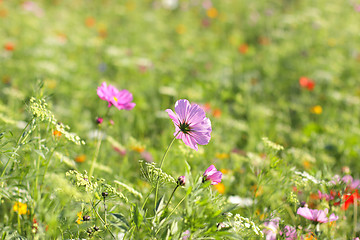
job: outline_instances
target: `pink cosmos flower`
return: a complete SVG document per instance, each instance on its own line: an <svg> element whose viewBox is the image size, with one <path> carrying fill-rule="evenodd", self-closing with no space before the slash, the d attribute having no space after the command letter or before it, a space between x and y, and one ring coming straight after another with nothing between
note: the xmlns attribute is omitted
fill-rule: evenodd
<svg viewBox="0 0 360 240"><path fill-rule="evenodd" d="M110 107L113 105L120 110L122 109L129 110L130 110L135 107L136 104L131 102L133 98L132 94L128 91L126 90L122 90L120 91L113 86L111 85L107 85L104 81L101 86L97 88L97 95L103 100L108 101L109 105L107 106Z"/></svg>
<svg viewBox="0 0 360 240"><path fill-rule="evenodd" d="M301 215L303 217L312 221L323 223L335 221L338 219L338 216L334 216L336 215L333 213L327 219L328 209L323 210L311 209L305 207L301 207L297 210L297 214Z"/></svg>
<svg viewBox="0 0 360 240"><path fill-rule="evenodd" d="M297 238L297 233L295 228L291 226L287 225L284 228L283 232L280 232L281 237L284 234L286 240L296 240Z"/></svg>
<svg viewBox="0 0 360 240"><path fill-rule="evenodd" d="M211 131L212 131L210 119L206 118L204 110L200 106L196 104L190 104L188 100L184 99L179 99L175 104L175 113L170 109L166 109L166 111L173 122L175 126L175 131L174 136L178 139L182 139L184 143L193 149L197 151L198 149L197 144L204 145L208 144L211 138Z"/></svg>
<svg viewBox="0 0 360 240"><path fill-rule="evenodd" d="M280 218L276 217L277 218L271 219L271 220L264 223L264 225L265 229L261 230L263 231L265 235L265 239L268 240L274 240L278 239L276 237L279 227L279 224Z"/></svg>
<svg viewBox="0 0 360 240"><path fill-rule="evenodd" d="M209 180L211 181L211 185L215 185L221 182L222 177L222 173L216 169L214 165L212 165L204 172L203 177L203 182Z"/></svg>

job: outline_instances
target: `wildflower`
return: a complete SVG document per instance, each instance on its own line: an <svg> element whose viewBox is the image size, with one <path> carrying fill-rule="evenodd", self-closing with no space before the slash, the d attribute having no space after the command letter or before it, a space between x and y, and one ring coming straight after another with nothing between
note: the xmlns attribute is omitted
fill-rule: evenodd
<svg viewBox="0 0 360 240"><path fill-rule="evenodd" d="M8 51L13 51L15 49L15 45L11 42L7 42L4 46L4 49Z"/></svg>
<svg viewBox="0 0 360 240"><path fill-rule="evenodd" d="M129 110L130 110L135 107L136 104L131 102L133 98L132 94L128 91L126 90L122 90L120 91L113 86L111 85L107 85L104 81L101 86L97 88L97 94L101 99L106 101L109 103L108 107L110 107L113 105L120 110L122 109Z"/></svg>
<svg viewBox="0 0 360 240"><path fill-rule="evenodd" d="M222 177L222 173L216 169L214 165L212 165L204 172L203 177L203 182L209 180L211 181L211 185L215 185L221 182Z"/></svg>
<svg viewBox="0 0 360 240"><path fill-rule="evenodd" d="M77 224L81 224L82 222L82 212L81 211L77 213L78 220L77 218L76 222Z"/></svg>
<svg viewBox="0 0 360 240"><path fill-rule="evenodd" d="M306 88L307 90L311 91L313 90L315 86L315 82L312 80L306 77L300 77L299 82L299 83L302 88Z"/></svg>
<svg viewBox="0 0 360 240"><path fill-rule="evenodd" d="M53 136L58 137L60 137L62 134L60 131L56 130L53 131Z"/></svg>
<svg viewBox="0 0 360 240"><path fill-rule="evenodd" d="M19 215L23 215L27 213L27 204L19 202L15 202L15 204L13 206L13 210L14 212L18 212Z"/></svg>
<svg viewBox="0 0 360 240"><path fill-rule="evenodd" d="M288 225L287 224L284 228L283 232L280 231L280 233L281 237L284 233L285 237L285 239L288 240L295 240L297 239L297 235L296 230L294 227Z"/></svg>
<svg viewBox="0 0 360 240"><path fill-rule="evenodd" d="M77 156L75 159L76 162L81 163L85 162L86 159L86 155L84 154L80 154L82 155Z"/></svg>
<svg viewBox="0 0 360 240"><path fill-rule="evenodd" d="M36 2L30 1L25 1L22 5L22 6L24 10L32 13L38 17L42 17L44 13L43 12L42 8L39 7Z"/></svg>
<svg viewBox="0 0 360 240"><path fill-rule="evenodd" d="M86 26L90 28L94 26L96 22L94 18L92 17L87 17L85 21Z"/></svg>
<svg viewBox="0 0 360 240"><path fill-rule="evenodd" d="M274 240L278 239L276 237L278 230L279 226L279 222L280 218L273 218L275 219L271 219L271 220L264 223L265 229L263 231L266 236L266 240Z"/></svg>
<svg viewBox="0 0 360 240"><path fill-rule="evenodd" d="M185 176L180 176L177 181L177 185L180 186L185 186L186 182L186 180Z"/></svg>
<svg viewBox="0 0 360 240"><path fill-rule="evenodd" d="M96 123L99 124L101 124L103 122L103 118L99 117L96 119Z"/></svg>
<svg viewBox="0 0 360 240"><path fill-rule="evenodd" d="M217 118L221 117L222 113L222 112L219 108L215 108L213 111L212 115L216 118Z"/></svg>
<svg viewBox="0 0 360 240"><path fill-rule="evenodd" d="M327 219L328 209L323 210L311 209L310 209L306 207L301 207L297 210L297 214L309 220L321 223L323 223L335 221L338 219L338 216L334 216L336 215L333 213Z"/></svg>
<svg viewBox="0 0 360 240"><path fill-rule="evenodd" d="M175 131L174 135L178 139L182 139L184 143L193 149L197 151L198 149L197 144L204 145L208 144L211 138L211 123L209 119L210 118L206 118L204 110L200 108L200 106L196 104L190 104L188 100L184 99L176 101L175 108L175 114L171 109L167 109L166 111L171 119L172 119L175 126Z"/></svg>
<svg viewBox="0 0 360 240"><path fill-rule="evenodd" d="M183 24L179 24L176 28L176 32L179 34L184 34L186 32L186 28Z"/></svg>
<svg viewBox="0 0 360 240"><path fill-rule="evenodd" d="M229 154L225 153L217 153L216 152L215 157L222 160L223 159L225 159L229 158Z"/></svg>
<svg viewBox="0 0 360 240"><path fill-rule="evenodd" d="M206 12L208 17L211 18L216 18L218 16L218 12L216 8L212 7L210 7Z"/></svg>
<svg viewBox="0 0 360 240"><path fill-rule="evenodd" d="M317 114L318 115L322 113L322 111L323 111L321 106L319 105L315 105L317 106L314 106L310 109L311 113Z"/></svg>
<svg viewBox="0 0 360 240"><path fill-rule="evenodd" d="M343 202L344 202L341 207L342 210L347 210L351 204L355 204L356 203L360 200L360 196L358 192L358 190L354 191L353 193L344 195L343 198Z"/></svg>
<svg viewBox="0 0 360 240"><path fill-rule="evenodd" d="M248 52L249 46L248 45L244 43L245 44L241 44L238 49L238 51L242 54L246 54Z"/></svg>
<svg viewBox="0 0 360 240"><path fill-rule="evenodd" d="M186 231L182 233L182 240L188 240L186 239L190 238L191 233L190 230L186 230Z"/></svg>
<svg viewBox="0 0 360 240"><path fill-rule="evenodd" d="M220 183L216 185L215 186L216 189L220 194L224 194L225 192L225 185L221 183Z"/></svg>
<svg viewBox="0 0 360 240"><path fill-rule="evenodd" d="M153 162L153 157L151 153L147 151L144 151L140 153L141 157L146 161L149 162Z"/></svg>

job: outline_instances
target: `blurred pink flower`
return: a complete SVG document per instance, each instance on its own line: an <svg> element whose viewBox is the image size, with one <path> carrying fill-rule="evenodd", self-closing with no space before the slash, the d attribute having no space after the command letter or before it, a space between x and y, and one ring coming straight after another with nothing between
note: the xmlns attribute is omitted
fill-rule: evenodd
<svg viewBox="0 0 360 240"><path fill-rule="evenodd" d="M42 17L44 13L43 12L42 8L40 8L36 2L30 1L25 1L22 5L23 9L26 11L31 12L38 17Z"/></svg>
<svg viewBox="0 0 360 240"><path fill-rule="evenodd" d="M221 182L222 177L222 173L216 169L214 165L212 165L204 172L203 177L204 175L203 181L211 180L211 185L215 185Z"/></svg>
<svg viewBox="0 0 360 240"><path fill-rule="evenodd" d="M311 209L305 207L301 207L297 210L297 214L309 220L322 223L330 222L335 221L339 218L338 217L337 215L336 217L334 213L329 216L327 219L328 209L323 210Z"/></svg>
<svg viewBox="0 0 360 240"><path fill-rule="evenodd" d="M271 220L264 223L265 229L262 230L266 236L265 239L268 240L274 240L278 239L276 237L278 230L279 226L279 222L280 218L276 217L278 218L271 219Z"/></svg>
<svg viewBox="0 0 360 240"><path fill-rule="evenodd" d="M122 109L129 110L130 110L135 107L136 104L131 102L133 98L132 94L128 91L126 90L122 90L120 91L113 86L111 85L107 85L104 81L101 86L97 88L97 95L103 100L108 101L109 105L107 106L110 107L113 105L120 110Z"/></svg>
<svg viewBox="0 0 360 240"><path fill-rule="evenodd" d="M283 232L280 232L281 237L284 233L285 237L285 239L288 240L296 240L297 238L297 233L295 228L291 226L287 225L284 228Z"/></svg>
<svg viewBox="0 0 360 240"><path fill-rule="evenodd" d="M206 118L204 110L200 106L196 104L190 104L188 100L184 99L181 99L176 102L175 107L175 113L170 109L166 109L166 111L173 122L175 126L175 130L174 135L178 139L182 139L184 143L193 149L197 151L198 149L197 144L204 145L208 144L211 138L211 131L212 131L210 119Z"/></svg>

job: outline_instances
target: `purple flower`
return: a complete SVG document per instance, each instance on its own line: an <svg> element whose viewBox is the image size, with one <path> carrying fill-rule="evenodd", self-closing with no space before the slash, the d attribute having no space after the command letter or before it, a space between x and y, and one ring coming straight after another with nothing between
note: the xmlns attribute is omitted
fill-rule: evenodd
<svg viewBox="0 0 360 240"><path fill-rule="evenodd" d="M216 169L214 165L212 165L204 172L203 177L204 177L203 180L204 181L210 180L211 181L211 185L215 185L221 182L222 177L222 173Z"/></svg>
<svg viewBox="0 0 360 240"><path fill-rule="evenodd" d="M271 220L264 223L265 229L262 230L266 236L265 240L274 240L278 239L276 237L278 231L279 225L279 220L281 220L277 217L278 218L271 219Z"/></svg>
<svg viewBox="0 0 360 240"><path fill-rule="evenodd" d="M136 104L131 102L133 98L132 94L128 91L126 90L122 90L120 91L114 87L115 86L109 85L107 86L106 82L103 82L101 86L97 88L97 94L101 99L106 101L109 103L108 107L110 107L113 105L120 110L122 109L129 110L130 110L135 107Z"/></svg>
<svg viewBox="0 0 360 240"><path fill-rule="evenodd" d="M311 209L305 207L303 208L300 207L297 211L297 215L298 214L309 220L317 222L323 223L335 221L339 218L334 214L334 213L329 216L331 217L327 218L328 210L328 209L323 210Z"/></svg>
<svg viewBox="0 0 360 240"><path fill-rule="evenodd" d="M177 181L177 185L181 186L185 186L186 182L186 180L185 176L180 176Z"/></svg>
<svg viewBox="0 0 360 240"><path fill-rule="evenodd" d="M209 119L210 118L206 118L204 110L200 106L196 104L190 104L188 100L184 99L181 99L176 102L175 107L175 113L170 109L166 109L166 111L169 115L173 122L175 126L175 131L174 136L178 139L182 139L184 143L193 149L197 151L198 149L197 144L204 145L208 144L211 138L211 123Z"/></svg>
<svg viewBox="0 0 360 240"><path fill-rule="evenodd" d="M284 233L285 237L285 239L288 240L296 240L297 238L297 233L295 228L291 226L287 225L284 228L283 232L280 232L281 237Z"/></svg>

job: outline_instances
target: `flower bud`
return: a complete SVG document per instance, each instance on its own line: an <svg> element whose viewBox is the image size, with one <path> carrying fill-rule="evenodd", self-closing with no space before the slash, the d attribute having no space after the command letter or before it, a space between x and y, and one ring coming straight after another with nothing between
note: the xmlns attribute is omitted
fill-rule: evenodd
<svg viewBox="0 0 360 240"><path fill-rule="evenodd" d="M102 195L105 199L108 195L108 192L102 192Z"/></svg>
<svg viewBox="0 0 360 240"><path fill-rule="evenodd" d="M177 181L177 184L180 186L185 186L186 181L185 176L180 176Z"/></svg>
<svg viewBox="0 0 360 240"><path fill-rule="evenodd" d="M103 122L103 118L99 117L96 119L97 124L101 124Z"/></svg>
<svg viewBox="0 0 360 240"><path fill-rule="evenodd" d="M99 227L97 226L95 226L93 227L94 231L99 231Z"/></svg>
<svg viewBox="0 0 360 240"><path fill-rule="evenodd" d="M85 215L84 217L83 215L83 221L89 221L90 220L90 216L89 215Z"/></svg>

